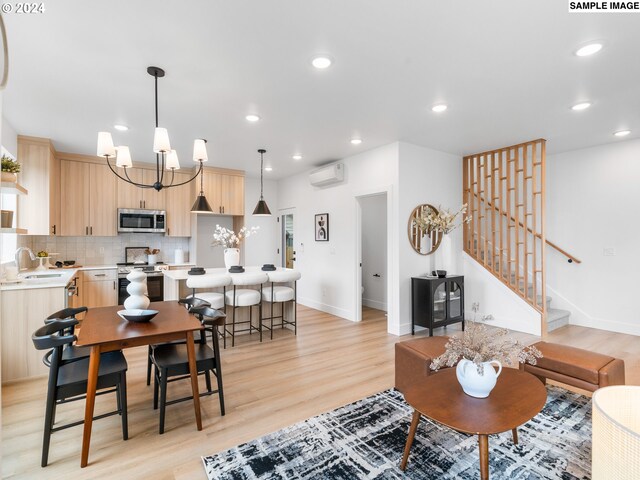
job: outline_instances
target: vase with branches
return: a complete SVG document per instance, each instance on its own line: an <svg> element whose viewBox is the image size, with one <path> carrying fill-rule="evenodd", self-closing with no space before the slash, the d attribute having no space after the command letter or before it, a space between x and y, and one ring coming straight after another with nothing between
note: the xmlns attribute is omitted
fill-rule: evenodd
<svg viewBox="0 0 640 480"><path fill-rule="evenodd" d="M240 245L245 239L258 233L260 227L249 227L243 226L237 233L230 229L216 225L216 228L214 232L212 246L221 246L225 248L224 255L225 266L228 270L233 266L239 265L240 260L239 247Z"/></svg>
<svg viewBox="0 0 640 480"><path fill-rule="evenodd" d="M526 346L508 334L510 330L503 328L491 329L482 323L475 321L475 315L479 307L478 304L473 304L474 319L466 322L465 332L458 336L452 336L445 346L445 353L432 360L430 368L435 371L445 366L452 367L457 364L456 371L458 379L465 393L475 397L483 398L487 396L493 388L502 369L502 364L513 366L518 362L526 362L535 365L537 359L542 357L541 352L534 346ZM498 373L493 366L494 362L498 367Z"/></svg>

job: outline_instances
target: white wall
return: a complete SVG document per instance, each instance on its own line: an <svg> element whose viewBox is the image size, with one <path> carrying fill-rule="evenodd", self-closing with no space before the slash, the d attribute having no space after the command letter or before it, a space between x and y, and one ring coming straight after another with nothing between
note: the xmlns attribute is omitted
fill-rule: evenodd
<svg viewBox="0 0 640 480"><path fill-rule="evenodd" d="M629 140L547 157L547 206L547 238L581 260L581 264L569 264L564 257L547 246L547 274L548 294L553 297L552 307L571 310L570 323L615 331L640 335L640 311L634 301L637 290L637 279L640 256L638 245L640 226L638 211L640 207L640 140ZM615 256L604 256L604 249L615 248Z"/></svg>
<svg viewBox="0 0 640 480"><path fill-rule="evenodd" d="M362 254L362 285L364 289L362 300L364 306L386 311L387 307L387 215L387 198L386 194L362 197L359 199L361 210L361 222L362 228L361 232ZM374 277L375 273L380 277Z"/></svg>
<svg viewBox="0 0 640 480"><path fill-rule="evenodd" d="M280 209L295 208L294 227L294 245L296 252L296 269L300 270L302 278L298 285L298 299L299 303L355 321L357 303L356 290L357 268L356 227L357 209L356 196L395 189L397 181L398 144L394 143L344 159L345 169L345 180L340 184L323 188L312 187L308 180L308 172L280 180L278 184L278 205ZM314 215L318 213L329 213L329 242L318 242L314 241ZM395 225L395 214L391 217Z"/></svg>
<svg viewBox="0 0 640 480"><path fill-rule="evenodd" d="M388 331L399 336L410 332L411 316L410 288L411 276L423 274L428 270L427 258L414 252L407 237L407 221L412 210L417 204L428 203L454 209L460 206L462 197L462 160L457 156L405 143L393 143L343 160L345 167L345 181L339 185L322 189L310 187L306 173L284 179L279 182L279 208L296 208L295 231L296 265L303 275L298 288L300 303L352 320L357 319L357 306L360 293L356 291L358 267L355 224L357 212L356 197L387 191L388 234L387 239ZM326 212L330 213L330 242L314 242L313 215ZM456 258L461 255L461 241L457 231L453 235Z"/></svg>
<svg viewBox="0 0 640 480"><path fill-rule="evenodd" d="M465 318L473 319L472 303L478 302L480 306L477 321L484 315L490 315L494 318L488 324L492 326L505 328L540 336L541 332L541 317L539 313L519 296L512 291L491 273L467 254L463 252L462 256L465 286Z"/></svg>
<svg viewBox="0 0 640 480"><path fill-rule="evenodd" d="M399 266L399 305L400 325L395 333L401 335L410 333L411 317L411 277L421 275L430 270L431 256L422 256L414 251L408 239L407 224L410 214L417 205L426 203L456 211L462 203L462 159L458 156L406 143L400 143L399 156L399 214L395 223L398 234ZM452 251L454 255L456 267L452 273L462 273L461 263L462 245L461 229L452 232Z"/></svg>

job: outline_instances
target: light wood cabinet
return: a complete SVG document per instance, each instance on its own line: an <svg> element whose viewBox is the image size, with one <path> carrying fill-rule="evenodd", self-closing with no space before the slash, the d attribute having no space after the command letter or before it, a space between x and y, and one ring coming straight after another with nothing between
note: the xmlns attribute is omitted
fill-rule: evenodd
<svg viewBox="0 0 640 480"><path fill-rule="evenodd" d="M123 208L161 210L166 210L166 190L164 189L159 192L152 188L141 188L123 181L119 181L117 188L117 208ZM157 180L157 175L155 170L144 169L140 168L127 168L128 177L135 182L148 185L155 183ZM170 172L165 172L164 183L170 182ZM119 172L122 176L125 176L124 170L120 169Z"/></svg>
<svg viewBox="0 0 640 480"><path fill-rule="evenodd" d="M106 269L104 270L88 270L82 272L82 283L83 291L81 295L83 305L89 308L117 305L117 274L115 269Z"/></svg>
<svg viewBox="0 0 640 480"><path fill-rule="evenodd" d="M0 326L2 333L1 345L0 349L1 355L2 382L48 374L48 369L42 362L42 358L45 352L34 349L31 339L33 332L44 325L43 320L53 313L65 307L65 293L63 288L44 288L1 291Z"/></svg>
<svg viewBox="0 0 640 480"><path fill-rule="evenodd" d="M190 210L195 197L192 194L192 190L190 184L173 187L166 189L167 230L166 235L176 237L189 237L191 234L191 214ZM174 182L176 184L188 181L192 174L175 173Z"/></svg>
<svg viewBox="0 0 640 480"><path fill-rule="evenodd" d="M60 234L67 236L117 236L116 178L106 165L81 161L63 160L60 162L61 192L61 222Z"/></svg>
<svg viewBox="0 0 640 480"><path fill-rule="evenodd" d="M225 215L240 216L244 216L244 173L239 171L219 170L206 168L204 171L204 193L208 201L212 208L214 214ZM200 185L198 180L195 190L196 194L199 192Z"/></svg>
<svg viewBox="0 0 640 480"><path fill-rule="evenodd" d="M17 158L22 167L19 176L19 183L29 191L29 196L19 196L17 202L17 225L26 229L31 235L58 235L60 231L60 163L56 157L56 153L50 139L22 136L18 136L18 147Z"/></svg>

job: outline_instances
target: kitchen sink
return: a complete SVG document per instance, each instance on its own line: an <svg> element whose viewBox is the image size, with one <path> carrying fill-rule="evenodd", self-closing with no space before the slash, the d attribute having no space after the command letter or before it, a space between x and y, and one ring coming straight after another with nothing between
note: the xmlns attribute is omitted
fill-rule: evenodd
<svg viewBox="0 0 640 480"><path fill-rule="evenodd" d="M46 274L30 274L23 277L25 279L42 279L55 278L62 277L62 274L58 273L48 273Z"/></svg>

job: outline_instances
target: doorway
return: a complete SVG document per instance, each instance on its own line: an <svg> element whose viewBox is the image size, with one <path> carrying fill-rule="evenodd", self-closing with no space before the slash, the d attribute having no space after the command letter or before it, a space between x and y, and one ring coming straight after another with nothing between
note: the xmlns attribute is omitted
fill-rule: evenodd
<svg viewBox="0 0 640 480"><path fill-rule="evenodd" d="M294 212L282 213L280 218L281 228L281 237L282 241L281 250L281 263L282 267L293 269L295 267L295 263L294 236Z"/></svg>
<svg viewBox="0 0 640 480"><path fill-rule="evenodd" d="M388 308L387 237L387 193L378 193L357 198L360 214L360 233L359 237L360 249L360 270L361 274L360 289L356 293L360 298L360 319L365 320L372 318L379 318Z"/></svg>

